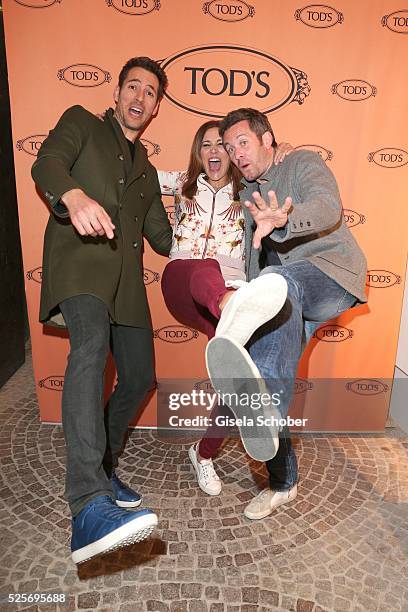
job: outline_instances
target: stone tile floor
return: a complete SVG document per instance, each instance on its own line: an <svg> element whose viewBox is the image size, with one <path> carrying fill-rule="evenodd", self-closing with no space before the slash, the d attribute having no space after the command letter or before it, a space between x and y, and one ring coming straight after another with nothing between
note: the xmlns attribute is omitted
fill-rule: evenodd
<svg viewBox="0 0 408 612"><path fill-rule="evenodd" d="M267 482L264 467L248 459L237 440L228 441L215 464L225 484L221 496L209 498L198 488L186 453L191 440L167 441L158 439L153 431L132 431L121 466L120 475L143 494L145 505L156 509L161 519L152 539L76 567L69 558L70 522L64 497L64 441L60 426L40 425L29 354L27 362L0 392L0 460L1 464L0 515L0 589L1 593L57 592L66 594L66 605L0 604L0 610L103 610L107 612L166 611L252 612L273 610L302 612L347 611L408 612L408 439L396 428L383 435L301 436L296 443L300 467L299 495L296 501L263 521L251 522L241 514L247 502Z"/></svg>

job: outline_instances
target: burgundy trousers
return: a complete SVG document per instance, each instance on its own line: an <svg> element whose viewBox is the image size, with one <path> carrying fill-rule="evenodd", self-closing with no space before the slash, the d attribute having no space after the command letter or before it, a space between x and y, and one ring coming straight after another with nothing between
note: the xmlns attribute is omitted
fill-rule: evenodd
<svg viewBox="0 0 408 612"><path fill-rule="evenodd" d="M193 327L206 335L210 339L215 335L215 331L220 315L219 303L223 296L230 290L226 287L218 261L211 259L175 259L168 263L163 273L161 286L167 308L174 317L183 324ZM208 459L214 457L229 431L228 427L223 427L215 425L215 418L220 415L231 416L231 412L228 406L224 405L215 406L211 414L212 423L199 443L198 451L201 457Z"/></svg>

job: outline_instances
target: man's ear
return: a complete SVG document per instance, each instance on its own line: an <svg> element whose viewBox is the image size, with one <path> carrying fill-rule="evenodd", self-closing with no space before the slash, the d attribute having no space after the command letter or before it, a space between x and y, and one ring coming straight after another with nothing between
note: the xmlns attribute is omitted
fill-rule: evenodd
<svg viewBox="0 0 408 612"><path fill-rule="evenodd" d="M156 105L153 111L152 116L154 119L157 115L160 107L160 104L161 100L159 100Z"/></svg>
<svg viewBox="0 0 408 612"><path fill-rule="evenodd" d="M118 84L114 90L113 97L115 104L119 103L118 102L120 89Z"/></svg>
<svg viewBox="0 0 408 612"><path fill-rule="evenodd" d="M273 138L271 132L267 131L262 135L262 142L265 148L270 149L272 146Z"/></svg>

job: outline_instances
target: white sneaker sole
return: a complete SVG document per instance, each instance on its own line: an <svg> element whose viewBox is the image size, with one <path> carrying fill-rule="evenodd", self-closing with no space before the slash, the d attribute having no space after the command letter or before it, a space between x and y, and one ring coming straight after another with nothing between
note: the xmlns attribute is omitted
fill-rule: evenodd
<svg viewBox="0 0 408 612"><path fill-rule="evenodd" d="M278 419L282 417L279 412L274 406L262 406L256 410L246 403L227 402L228 397L258 396L270 393L258 369L245 348L231 338L219 336L210 340L206 349L206 363L208 374L214 390L220 394L225 403L229 405L236 419L249 423L253 421L254 425L241 425L237 423L245 450L251 457L259 461L267 461L274 457L279 447L279 428L273 424L269 427L263 426L258 430L256 424L257 415L266 418L274 417Z"/></svg>
<svg viewBox="0 0 408 612"><path fill-rule="evenodd" d="M241 345L245 345L257 329L277 315L285 303L287 295L287 283L284 277L275 273L269 273L258 277L237 290L223 310L214 336L227 336L232 338Z"/></svg>
<svg viewBox="0 0 408 612"><path fill-rule="evenodd" d="M142 499L138 500L140 501L134 502L127 502L123 501L115 500L116 505L119 507L127 509L128 508L135 508L139 507L142 501Z"/></svg>
<svg viewBox="0 0 408 612"><path fill-rule="evenodd" d="M197 483L201 490L205 493L211 496L216 496L220 494L222 489L222 484L219 480L220 487L219 485L219 490L215 491L208 489L200 482L199 477L199 469L195 451L193 447L190 447L188 453L189 458L193 466L196 473Z"/></svg>
<svg viewBox="0 0 408 612"><path fill-rule="evenodd" d="M122 526L98 540L88 545L73 552L71 556L74 563L78 564L82 563L95 556L100 554L109 552L141 541L147 538L151 533L158 522L158 517L153 513L140 517Z"/></svg>

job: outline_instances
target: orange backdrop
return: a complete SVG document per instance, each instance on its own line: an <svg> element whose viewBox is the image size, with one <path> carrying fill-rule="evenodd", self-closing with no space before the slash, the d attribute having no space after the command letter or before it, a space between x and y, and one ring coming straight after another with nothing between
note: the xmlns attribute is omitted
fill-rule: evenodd
<svg viewBox="0 0 408 612"><path fill-rule="evenodd" d="M60 402L68 345L66 336L45 330L38 322L43 232L49 215L30 178L30 168L42 140L66 108L77 103L96 113L112 105L112 94L120 68L133 55L147 55L162 60L171 82L157 118L151 123L143 138L152 162L160 169L185 169L194 130L209 117L220 117L234 107L253 106L268 113L278 139L320 152L338 179L347 222L367 256L369 267L367 282L370 303L318 330L300 363L293 411L311 419L309 429L338 430L381 430L385 423L394 367L403 292L408 214L406 203L408 156L404 62L408 41L408 10L389 0L335 0L331 5L307 4L299 0L276 3L269 0L87 0L3 0L4 9L17 186L35 377L42 421L60 421ZM174 322L164 305L160 288L160 276L166 261L146 247L145 279L154 322L157 377L206 380L203 355L206 338ZM156 424L156 396L152 397L137 424L148 426ZM164 201L171 219L174 213L174 202L168 198Z"/></svg>

